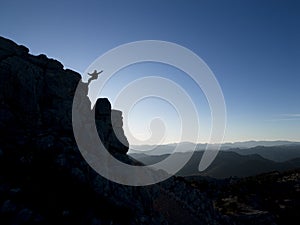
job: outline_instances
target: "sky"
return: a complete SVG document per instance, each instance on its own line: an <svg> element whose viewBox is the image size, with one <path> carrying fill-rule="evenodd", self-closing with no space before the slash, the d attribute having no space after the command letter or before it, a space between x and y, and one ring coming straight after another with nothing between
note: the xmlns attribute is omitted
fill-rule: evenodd
<svg viewBox="0 0 300 225"><path fill-rule="evenodd" d="M222 89L227 109L227 125L224 141L229 142L251 140L283 140L300 141L300 1L259 0L195 1L172 0L124 1L109 0L85 1L32 1L12 0L0 2L0 35L26 46L30 49L30 53L36 55L45 54L62 62L64 66L83 74L87 67L97 58L111 49L130 42L144 40L161 40L176 43L189 49L203 59L213 72ZM130 115L125 115L125 125L139 141L129 138L131 144L147 144L158 139L163 143L176 142L180 136L180 116L170 102L155 98L146 98L133 108ZM204 95L184 73L175 68L157 63L141 63L121 70L114 75L101 95L109 98L114 105L119 91L130 82L143 77L159 75L172 80L187 91L199 112L200 142L205 142L209 139L211 119L209 106ZM154 118L163 118L165 133L163 141L156 136L152 141L150 121ZM158 121L152 133L162 129L162 124ZM189 141L188 138L181 141Z"/></svg>

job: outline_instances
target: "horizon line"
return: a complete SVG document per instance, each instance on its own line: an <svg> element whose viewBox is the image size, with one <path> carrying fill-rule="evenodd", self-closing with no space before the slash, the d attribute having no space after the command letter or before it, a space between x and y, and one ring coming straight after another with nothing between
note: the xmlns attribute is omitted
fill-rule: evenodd
<svg viewBox="0 0 300 225"><path fill-rule="evenodd" d="M279 139L275 140L254 140L236 141L228 141L220 143L210 143L213 145L217 145L222 144L220 145L229 144L241 143L250 142L284 142L299 143L300 145L300 139L299 141L291 140L284 140ZM185 143L196 144L196 145L201 144L206 145L209 143L200 143L202 142L197 143L188 141L184 141L180 142L173 142L158 144L131 144L128 146L150 146L172 145L181 143Z"/></svg>

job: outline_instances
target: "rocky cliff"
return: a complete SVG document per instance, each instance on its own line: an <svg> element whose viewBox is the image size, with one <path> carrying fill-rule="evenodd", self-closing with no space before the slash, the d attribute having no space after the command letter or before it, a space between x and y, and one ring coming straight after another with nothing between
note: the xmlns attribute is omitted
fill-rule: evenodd
<svg viewBox="0 0 300 225"><path fill-rule="evenodd" d="M29 50L23 46L19 46L13 42L1 37L0 42L0 133L0 224L139 224L148 223L159 224L156 220L159 216L154 217L150 195L146 189L122 186L111 182L96 174L85 162L79 152L74 139L71 120L73 98L76 87L81 80L81 76L75 72L64 68L60 62L48 58L44 55L35 56L28 54ZM98 99L94 109L99 134L108 150L123 156L124 161L133 163L125 154L128 149L128 143L122 128L122 112L112 109L108 99ZM116 137L115 131L123 137L122 144Z"/></svg>
<svg viewBox="0 0 300 225"><path fill-rule="evenodd" d="M82 158L75 141L72 128L72 104L75 90L80 83L83 88L85 101L86 102L87 86L81 82L80 74L64 68L60 62L48 58L44 55L34 56L29 54L28 49L0 36L0 188L0 224L68 224L72 225L123 224L198 224L221 224L219 214L214 210L212 201L199 191L192 189L176 178L171 178L165 182L147 187L133 187L116 184L98 175ZM141 165L126 155L128 148L128 143L123 131L122 112L111 109L110 102L106 99L98 99L94 108L87 113L95 113L96 126L99 136L106 147L116 158L126 163L136 165ZM90 107L83 107L84 111Z"/></svg>

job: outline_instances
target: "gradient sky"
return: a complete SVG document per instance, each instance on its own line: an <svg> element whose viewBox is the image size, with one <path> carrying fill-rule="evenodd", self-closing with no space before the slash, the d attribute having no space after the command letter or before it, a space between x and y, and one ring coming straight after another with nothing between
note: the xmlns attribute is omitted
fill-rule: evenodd
<svg viewBox="0 0 300 225"><path fill-rule="evenodd" d="M12 0L0 2L0 35L13 40L28 47L31 53L37 55L43 53L62 62L66 68L70 68L81 73L99 56L109 50L121 44L134 41L152 39L174 42L190 49L200 56L208 65L214 73L220 84L226 101L228 120L225 141L262 140L287 140L300 141L300 5L300 1L255 0L243 1L238 0L218 1L187 1L179 0L117 1L113 0L81 1L30 1L18 1ZM168 71L176 74L176 70L153 64L151 65L137 65L136 69L128 68L123 74L132 74L127 81L137 78L143 74L152 75L161 72L168 77ZM134 132L144 135L140 125L138 108L135 108L136 116L131 117L130 122L133 126ZM107 96L113 101L113 91L122 88L121 72L116 75L115 82L110 89L112 92L107 92ZM153 99L139 106L142 113L145 108L166 107L162 104ZM188 89L193 98L198 99L199 92L195 91L190 82L182 80L182 85ZM209 112L204 110L200 119L204 125L209 119ZM196 104L199 109L205 104L202 96ZM173 142L172 137L165 142ZM181 81L179 74L176 83ZM150 114L145 114L143 118L147 118ZM170 119L173 112L170 108ZM208 125L203 126L208 129Z"/></svg>

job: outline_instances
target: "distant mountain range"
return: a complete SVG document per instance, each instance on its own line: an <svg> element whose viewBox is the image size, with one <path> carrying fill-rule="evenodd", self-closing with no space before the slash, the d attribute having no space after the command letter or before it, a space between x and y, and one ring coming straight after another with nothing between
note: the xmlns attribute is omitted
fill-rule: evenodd
<svg viewBox="0 0 300 225"><path fill-rule="evenodd" d="M221 149L222 150L241 149L245 149L252 148L260 146L266 147L283 146L300 146L300 142L283 141L279 140L280 141L252 141L238 142L230 143L230 142L222 144ZM158 145L159 146L151 145L131 145L130 148L129 152L132 153L139 153L143 152L144 154L151 155L156 155L169 154L173 152L175 148L178 144L176 143L170 143L172 144ZM199 150L197 151L205 150L207 143L202 144L200 143L197 144L189 142L181 142L182 147L180 148L185 150L181 152L190 151L194 149Z"/></svg>
<svg viewBox="0 0 300 225"><path fill-rule="evenodd" d="M274 146L268 147L262 146L258 146L251 148L244 149L238 148L234 148L226 150L229 151L235 152L241 155L246 155L257 154L263 157L264 158L277 162L283 162L296 158L300 158L300 145L281 145L279 146Z"/></svg>
<svg viewBox="0 0 300 225"><path fill-rule="evenodd" d="M205 171L201 172L198 171L198 166L204 151L200 150L195 151L190 161L176 174L180 176L190 176L195 175L208 176L216 178L225 178L234 176L237 177L243 177L255 175L262 173L274 171L283 171L293 169L300 168L300 145L292 142L284 142L285 145L272 146L268 147L264 146L258 146L251 148L233 148L220 151L216 158L213 162ZM138 154L134 153L129 154L134 158L147 165L156 163L164 159L169 156L169 154L155 155L149 155L142 153ZM183 157L187 153L181 152L179 153L174 153L178 158ZM281 142L275 142L279 144Z"/></svg>
<svg viewBox="0 0 300 225"><path fill-rule="evenodd" d="M276 146L293 146L297 145L300 146L300 142L283 141L279 140L277 141L248 141L242 142L226 143L222 144L222 148L220 149L224 150L234 148L251 148L259 146L271 147Z"/></svg>

